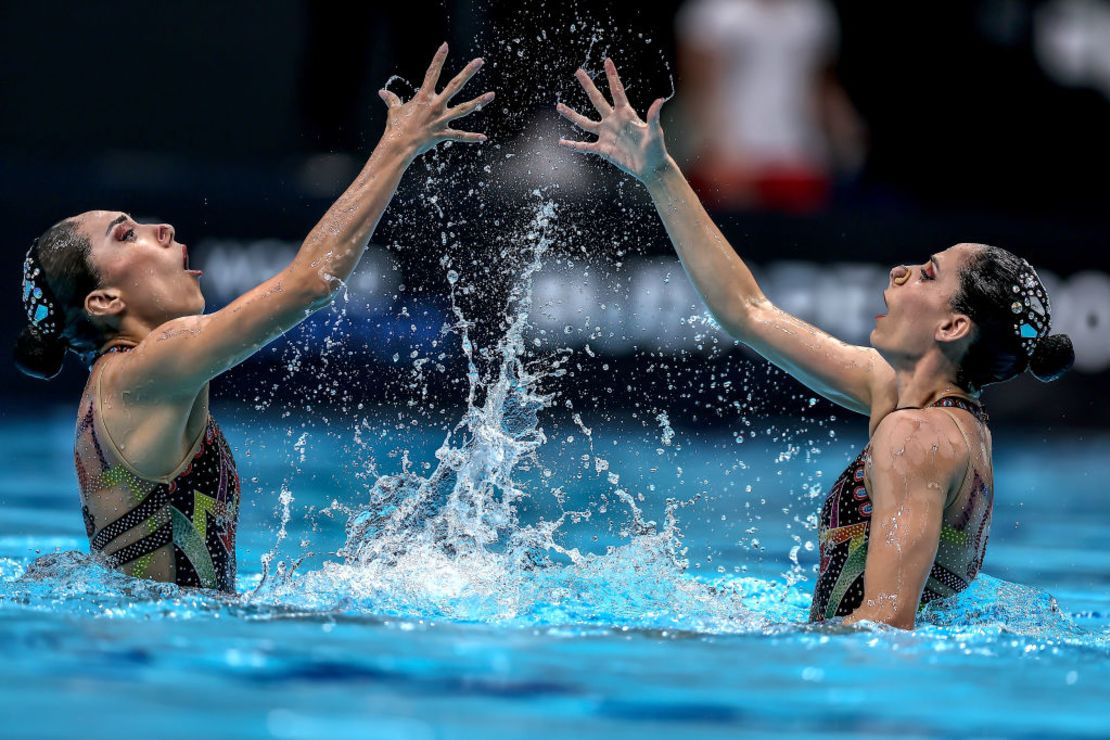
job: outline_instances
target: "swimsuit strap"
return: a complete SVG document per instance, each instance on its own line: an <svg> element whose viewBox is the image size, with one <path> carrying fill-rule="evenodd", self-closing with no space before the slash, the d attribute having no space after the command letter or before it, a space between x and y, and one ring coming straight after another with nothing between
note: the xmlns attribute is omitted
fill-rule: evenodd
<svg viewBox="0 0 1110 740"><path fill-rule="evenodd" d="M946 508L952 503L953 497L965 488L968 480L971 476L973 469L972 457L973 453L970 439L955 414L943 405L939 407L942 412L949 416L961 434L967 448L968 454L968 459L965 468L965 473L959 487L952 490L946 498Z"/></svg>
<svg viewBox="0 0 1110 740"><path fill-rule="evenodd" d="M95 359L97 360L106 355L112 353L120 353L133 350L138 345L114 345L104 350L100 351L95 355Z"/></svg>
<svg viewBox="0 0 1110 740"><path fill-rule="evenodd" d="M925 407L897 407L894 411L907 410L919 410L923 408L958 408L972 414L979 421L984 424L989 424L989 416L982 404L967 398L956 396L944 396Z"/></svg>
<svg viewBox="0 0 1110 740"><path fill-rule="evenodd" d="M928 406L928 408L958 408L970 413L983 424L989 424L989 416L982 404L972 400L957 396L944 396Z"/></svg>

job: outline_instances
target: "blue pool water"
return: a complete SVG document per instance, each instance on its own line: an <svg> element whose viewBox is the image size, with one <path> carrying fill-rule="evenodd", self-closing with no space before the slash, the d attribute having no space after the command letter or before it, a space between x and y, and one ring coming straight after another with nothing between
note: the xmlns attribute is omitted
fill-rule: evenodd
<svg viewBox="0 0 1110 740"><path fill-rule="evenodd" d="M4 644L0 701L7 737L70 737L130 733L184 736L270 737L715 736L777 733L1063 737L1107 735L1110 691L1110 533L1102 483L1110 478L1107 437L1070 435L1067 442L1002 431L997 442L997 506L985 573L956 605L927 617L918 631L813 629L804 623L812 580L813 554L801 545L793 568L790 550L814 534L800 524L816 500L785 493L806 480L831 480L861 440L845 434L808 456L782 461L783 441L766 434L739 447L729 430L675 429L665 446L658 427L627 416L596 424L582 416L594 452L586 468L580 456L590 452L572 418L549 417L541 424L550 439L521 477L520 528L556 512L550 480L561 481L562 510L592 510L591 518L565 523L554 539L584 556L577 565L562 556L535 567L506 568L505 547L489 543L486 560L472 552L397 560L390 567L339 565L348 515L328 506L357 507L369 495L365 461L374 459L379 476L402 468L401 449L417 471L433 458L446 430L424 427L397 429L397 414L373 416L365 428L391 431L354 444L355 432L221 409L243 476L239 598L222 598L122 578L88 562L70 455L73 423L68 408L32 418L5 417L0 434L6 473L0 480L0 639ZM656 533L626 532L631 510L613 494L619 487L646 494L637 504ZM664 523L666 497L690 498L703 496L675 512L685 553L675 553ZM295 571L253 593L268 554L271 573L311 551Z"/></svg>
<svg viewBox="0 0 1110 740"><path fill-rule="evenodd" d="M547 244L548 207L541 205L532 232L533 258L508 300L503 337L492 347L475 349L455 300L456 273L448 272L457 338L465 367L461 410L425 408L415 382L411 404L371 410L345 403L342 376L283 379L337 391L331 407L311 408L260 396L252 406L215 408L238 458L243 488L239 535L239 594L225 597L122 577L88 558L72 463L73 409L1 418L0 439L5 474L0 480L0 686L4 737L154 736L163 737L704 737L792 733L829 735L1082 737L1110 735L1105 705L1110 695L1110 535L1103 487L1110 478L1110 437L1078 433L1028 435L996 429L996 510L984 572L964 595L928 609L916 631L806 625L815 557L816 513L821 497L861 444L865 424L827 418L804 395L778 419L740 401L775 377L747 377L748 390L711 381L704 389L720 400L728 424L675 424L647 393L638 407L615 415L578 407L555 393L569 362L565 352L527 359L531 282Z"/></svg>

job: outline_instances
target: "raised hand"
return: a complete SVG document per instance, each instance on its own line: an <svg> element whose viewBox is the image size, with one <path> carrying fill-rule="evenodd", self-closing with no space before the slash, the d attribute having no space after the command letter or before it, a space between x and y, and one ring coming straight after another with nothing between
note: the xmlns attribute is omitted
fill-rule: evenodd
<svg viewBox="0 0 1110 740"><path fill-rule="evenodd" d="M612 106L586 72L580 67L575 74L601 118L600 122L593 120L560 103L556 104L559 113L581 129L597 136L597 141L580 141L560 139L559 144L575 151L598 155L643 182L669 161L659 117L664 98L656 99L647 110L646 121L641 120L629 103L614 63L606 57L604 66L613 102Z"/></svg>
<svg viewBox="0 0 1110 740"><path fill-rule="evenodd" d="M392 141L413 152L414 156L425 152L444 141L454 141L470 143L484 142L487 138L484 134L457 130L450 127L451 122L468 114L494 99L494 92L487 92L474 99L451 108L448 104L485 62L478 57L468 64L437 94L436 89L442 68L448 52L448 46L444 42L437 51L427 71L422 85L411 100L404 102L394 93L385 89L379 90L379 95L388 107L388 115L384 139Z"/></svg>

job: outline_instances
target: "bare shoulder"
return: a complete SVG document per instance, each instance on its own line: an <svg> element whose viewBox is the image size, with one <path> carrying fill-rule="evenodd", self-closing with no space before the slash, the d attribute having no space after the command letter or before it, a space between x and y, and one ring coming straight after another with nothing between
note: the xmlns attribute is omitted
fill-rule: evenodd
<svg viewBox="0 0 1110 740"><path fill-rule="evenodd" d="M871 441L873 470L907 474L928 473L934 476L961 473L968 462L968 450L960 431L949 417L939 408L895 410L889 413L879 422Z"/></svg>
<svg viewBox="0 0 1110 740"><path fill-rule="evenodd" d="M156 349L159 345L183 337L193 336L199 333L208 321L209 315L198 314L178 318L168 321L154 329L140 344L137 349L149 352Z"/></svg>
<svg viewBox="0 0 1110 740"><path fill-rule="evenodd" d="M189 401L196 397L198 389L168 382L175 375L185 343L201 334L209 318L204 315L193 315L173 319L155 328L131 351L121 355L105 370L104 383L119 395L126 392L132 402L180 400Z"/></svg>

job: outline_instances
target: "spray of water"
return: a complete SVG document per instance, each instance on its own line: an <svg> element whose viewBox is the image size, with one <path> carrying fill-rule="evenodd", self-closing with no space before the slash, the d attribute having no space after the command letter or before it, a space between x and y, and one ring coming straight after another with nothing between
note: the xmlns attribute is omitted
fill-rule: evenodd
<svg viewBox="0 0 1110 740"><path fill-rule="evenodd" d="M558 517L521 526L517 506L530 494L517 479L521 467L538 465L537 455L547 440L539 421L554 397L543 389L545 379L562 375L565 356L558 354L527 361L524 342L532 304L532 282L556 236L556 205L536 191L537 202L530 222L519 239L529 258L508 296L504 333L492 351L480 352L472 345L469 323L455 298L458 274L448 269L454 323L446 329L458 336L466 361L468 385L465 411L435 453L436 465L424 476L410 463L398 473L378 476L369 487L367 503L348 512L345 544L337 553L342 559L298 576L280 569L251 598L325 608L350 603L379 614L416 614L460 620L539 622L596 622L721 630L747 629L764 622L741 605L741 589L722 590L684 575L687 564L676 513L686 502L668 501L663 526L645 518L633 493L615 485L614 498L627 508L627 522L620 533L623 541L602 553L586 553L559 543L563 525L590 519L591 511L562 511Z"/></svg>

